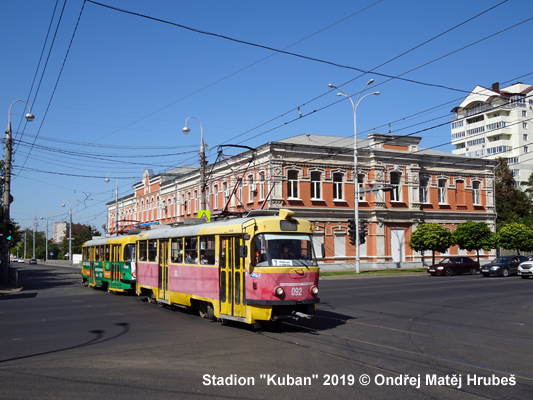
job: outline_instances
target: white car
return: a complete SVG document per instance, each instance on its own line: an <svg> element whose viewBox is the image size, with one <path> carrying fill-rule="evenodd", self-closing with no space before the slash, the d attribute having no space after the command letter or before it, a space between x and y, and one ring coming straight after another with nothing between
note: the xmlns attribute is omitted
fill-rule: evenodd
<svg viewBox="0 0 533 400"><path fill-rule="evenodd" d="M21 259L18 259L18 263L24 263L25 262L23 258L19 258Z"/></svg>
<svg viewBox="0 0 533 400"><path fill-rule="evenodd" d="M531 257L526 261L521 263L518 267L518 275L522 277L523 279L527 279L531 276L533 276L533 257Z"/></svg>

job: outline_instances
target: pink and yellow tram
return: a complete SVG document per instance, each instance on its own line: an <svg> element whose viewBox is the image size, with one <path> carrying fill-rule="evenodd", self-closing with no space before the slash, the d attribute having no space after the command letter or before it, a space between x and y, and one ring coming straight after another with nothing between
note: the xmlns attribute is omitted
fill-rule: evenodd
<svg viewBox="0 0 533 400"><path fill-rule="evenodd" d="M313 228L310 222L294 218L293 211L282 209L275 213L268 211L253 211L246 217L193 225L155 229L141 233L136 237L136 291L138 295L146 295L150 301L175 306L197 309L201 316L224 321L233 320L251 324L288 317L297 318L315 316L318 292L319 267L314 254L312 236Z"/></svg>

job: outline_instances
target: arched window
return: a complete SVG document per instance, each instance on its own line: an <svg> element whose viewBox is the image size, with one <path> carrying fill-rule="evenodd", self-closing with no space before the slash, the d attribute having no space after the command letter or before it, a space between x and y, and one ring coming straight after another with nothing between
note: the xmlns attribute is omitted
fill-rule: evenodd
<svg viewBox="0 0 533 400"><path fill-rule="evenodd" d="M472 193L473 205L481 205L481 197L480 182L478 181L474 181L472 183L472 187L473 191Z"/></svg>
<svg viewBox="0 0 533 400"><path fill-rule="evenodd" d="M420 179L419 188L419 199L420 203L429 203L429 195L428 184L429 182L427 178L422 178Z"/></svg>
<svg viewBox="0 0 533 400"><path fill-rule="evenodd" d="M401 201L401 173L397 172L391 172L390 175L390 183L392 187L391 194L391 201Z"/></svg>
<svg viewBox="0 0 533 400"><path fill-rule="evenodd" d="M289 170L287 174L288 179L287 196L290 199L298 199L299 179L299 175L298 171L294 170Z"/></svg>
<svg viewBox="0 0 533 400"><path fill-rule="evenodd" d="M344 199L343 190L343 179L344 175L342 173L336 172L337 173L333 173L333 196L334 200L342 200Z"/></svg>
<svg viewBox="0 0 533 400"><path fill-rule="evenodd" d="M447 204L447 199L446 186L447 180L445 179L438 179L438 200L439 204Z"/></svg>
<svg viewBox="0 0 533 400"><path fill-rule="evenodd" d="M256 186L254 181L254 177L251 173L251 175L248 175L247 179L248 183L248 202L253 202L254 196L256 190Z"/></svg>
<svg viewBox="0 0 533 400"><path fill-rule="evenodd" d="M224 203L226 203L228 201L229 195L228 183L227 182L223 182L223 193Z"/></svg>
<svg viewBox="0 0 533 400"><path fill-rule="evenodd" d="M244 201L243 196L243 184L244 184L242 175L237 178L238 185L237 190L237 196L240 202L242 202Z"/></svg>
<svg viewBox="0 0 533 400"><path fill-rule="evenodd" d="M218 197L219 189L218 184L215 184L213 187L213 199L212 201L213 209L218 209L219 206L218 201Z"/></svg>
<svg viewBox="0 0 533 400"><path fill-rule="evenodd" d="M321 177L322 175L320 171L312 171L311 174L311 199L321 199Z"/></svg>
<svg viewBox="0 0 533 400"><path fill-rule="evenodd" d="M264 172L260 172L259 175L259 198L260 200L264 200L266 196L266 183L265 174Z"/></svg>

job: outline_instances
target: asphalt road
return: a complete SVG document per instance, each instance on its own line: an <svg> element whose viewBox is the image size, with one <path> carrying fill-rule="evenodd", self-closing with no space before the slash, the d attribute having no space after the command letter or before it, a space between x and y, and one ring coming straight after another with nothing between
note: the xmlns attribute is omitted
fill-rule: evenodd
<svg viewBox="0 0 533 400"><path fill-rule="evenodd" d="M156 398L173 399L270 399L274 398L315 399L371 398L376 399L530 399L533 392L532 350L533 340L532 293L533 281L517 278L485 278L478 276L433 277L424 275L378 277L319 281L321 302L317 318L276 325L259 332L242 324L225 325L208 321L186 311L161 308L134 296L115 295L88 288L80 283L77 269L24 265L19 276L25 288L22 292L0 297L0 399L152 399Z"/></svg>

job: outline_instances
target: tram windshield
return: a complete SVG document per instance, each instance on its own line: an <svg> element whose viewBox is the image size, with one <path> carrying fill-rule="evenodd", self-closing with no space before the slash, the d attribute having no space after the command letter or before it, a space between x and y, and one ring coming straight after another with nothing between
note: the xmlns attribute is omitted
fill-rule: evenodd
<svg viewBox="0 0 533 400"><path fill-rule="evenodd" d="M124 246L124 261L131 261L135 260L135 244L128 244Z"/></svg>
<svg viewBox="0 0 533 400"><path fill-rule="evenodd" d="M277 266L318 266L313 249L313 244L311 235L303 234L260 234L255 236L253 244L252 261L253 265L258 267Z"/></svg>

